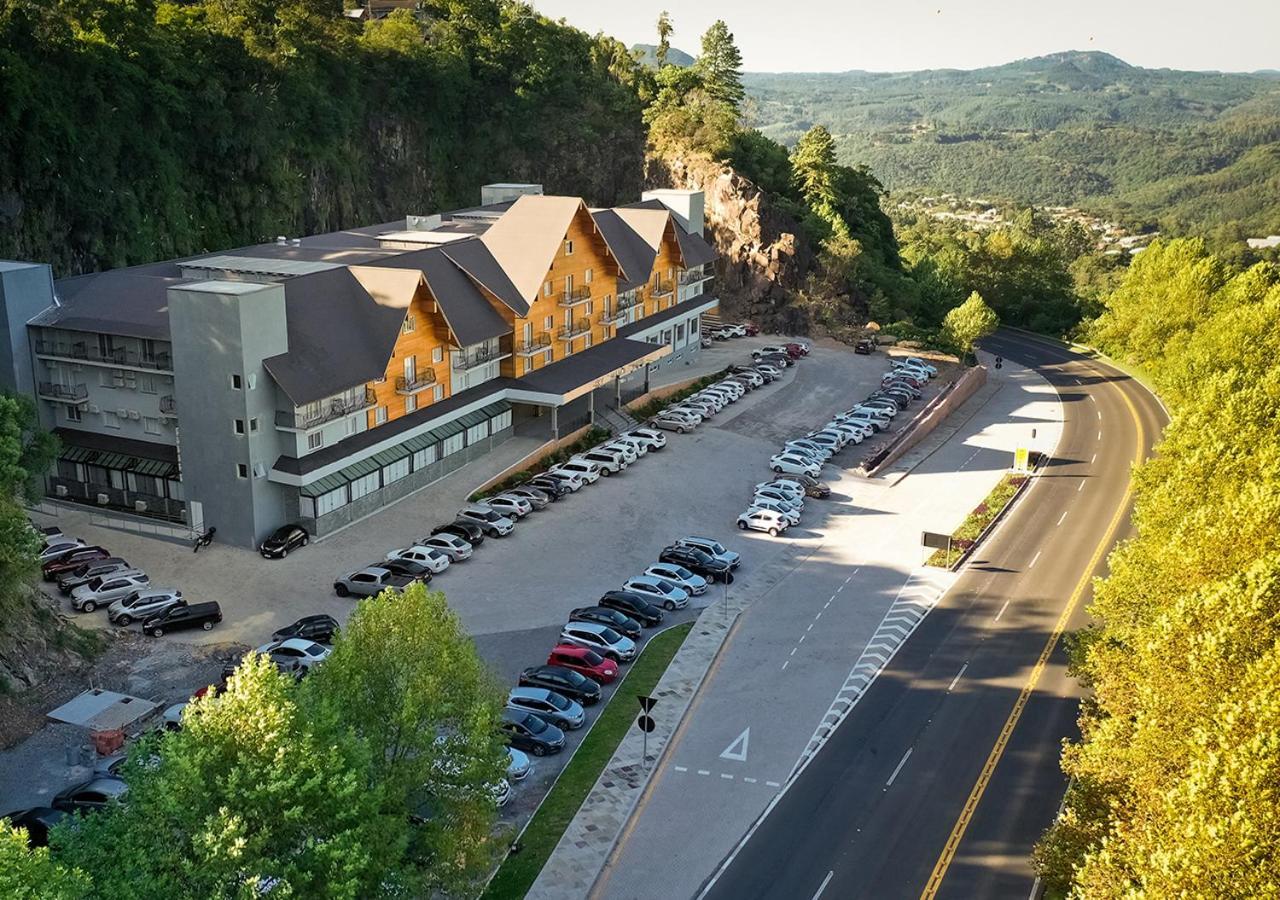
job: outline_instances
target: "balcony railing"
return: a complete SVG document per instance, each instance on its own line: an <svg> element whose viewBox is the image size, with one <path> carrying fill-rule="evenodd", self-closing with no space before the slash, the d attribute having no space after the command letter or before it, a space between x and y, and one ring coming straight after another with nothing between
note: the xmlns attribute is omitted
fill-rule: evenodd
<svg viewBox="0 0 1280 900"><path fill-rule="evenodd" d="M638 294L634 293L619 295L617 305L618 311L626 311L634 307L641 305L642 301Z"/></svg>
<svg viewBox="0 0 1280 900"><path fill-rule="evenodd" d="M590 320L586 318L580 318L572 323L561 327L558 333L560 339L570 341L583 334L590 332L592 326Z"/></svg>
<svg viewBox="0 0 1280 900"><path fill-rule="evenodd" d="M159 411L162 416L173 418L177 416L176 407L176 399L171 395L160 396L159 405Z"/></svg>
<svg viewBox="0 0 1280 900"><path fill-rule="evenodd" d="M528 340L521 340L516 342L515 349L516 355L526 357L542 353L549 349L551 344L551 336L546 332L535 335Z"/></svg>
<svg viewBox="0 0 1280 900"><path fill-rule="evenodd" d="M125 366L166 371L172 371L172 361L171 352L161 351L148 356L128 348L114 348L104 352L99 346L83 342L67 342L38 340L34 342L36 355L71 360L78 362L109 366Z"/></svg>
<svg viewBox="0 0 1280 900"><path fill-rule="evenodd" d="M599 316L599 321L603 325L612 327L624 323L629 316L629 308L620 308L611 312L607 311L601 312Z"/></svg>
<svg viewBox="0 0 1280 900"><path fill-rule="evenodd" d="M343 418L376 405L376 395L372 388L366 387L362 393L354 398L337 398L324 402L318 410L299 408L292 410L276 410L276 427L288 430L307 430Z"/></svg>
<svg viewBox="0 0 1280 900"><path fill-rule="evenodd" d="M502 352L500 348L481 347L468 353L456 353L453 358L453 369L458 370L468 370L504 358L510 354Z"/></svg>
<svg viewBox="0 0 1280 900"><path fill-rule="evenodd" d="M415 394L435 384L437 380L435 370L430 368L416 372L412 381L404 376L396 376L396 390L398 394L405 395Z"/></svg>
<svg viewBox="0 0 1280 900"><path fill-rule="evenodd" d="M671 281L659 280L651 283L650 295L655 298L665 297L671 295L673 291L673 285Z"/></svg>
<svg viewBox="0 0 1280 900"><path fill-rule="evenodd" d="M86 402L88 398L88 387L84 384L67 385L42 382L38 384L37 393L42 398L56 402L79 404Z"/></svg>
<svg viewBox="0 0 1280 900"><path fill-rule="evenodd" d="M562 307L572 307L586 302L591 299L591 290L589 286L582 286L574 289L563 291L557 304Z"/></svg>
<svg viewBox="0 0 1280 900"><path fill-rule="evenodd" d="M707 279L713 277L714 273L709 267L703 266L699 266L682 271L680 275L680 284L687 285L699 282Z"/></svg>

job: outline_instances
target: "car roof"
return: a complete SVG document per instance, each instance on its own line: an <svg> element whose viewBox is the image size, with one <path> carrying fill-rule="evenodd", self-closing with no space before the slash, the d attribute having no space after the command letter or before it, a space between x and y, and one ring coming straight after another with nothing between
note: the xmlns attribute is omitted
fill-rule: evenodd
<svg viewBox="0 0 1280 900"><path fill-rule="evenodd" d="M551 692L549 689L530 686L516 686L509 691L508 699L519 697L535 700L547 700Z"/></svg>
<svg viewBox="0 0 1280 900"><path fill-rule="evenodd" d="M393 574L390 570L380 565L375 566L369 566L351 573L352 576L365 573L378 575L380 578L382 574Z"/></svg>
<svg viewBox="0 0 1280 900"><path fill-rule="evenodd" d="M120 796L128 791L128 785L121 779L108 776L97 776L85 782L70 786L61 793L69 794L92 790L96 792L116 796Z"/></svg>
<svg viewBox="0 0 1280 900"><path fill-rule="evenodd" d="M629 578L627 583L634 583L652 585L656 585L661 583L661 580L652 576L642 575L644 574Z"/></svg>
<svg viewBox="0 0 1280 900"><path fill-rule="evenodd" d="M572 629L589 632L598 635L602 635L604 630L610 627L600 623L576 621L572 621L565 624L565 630Z"/></svg>

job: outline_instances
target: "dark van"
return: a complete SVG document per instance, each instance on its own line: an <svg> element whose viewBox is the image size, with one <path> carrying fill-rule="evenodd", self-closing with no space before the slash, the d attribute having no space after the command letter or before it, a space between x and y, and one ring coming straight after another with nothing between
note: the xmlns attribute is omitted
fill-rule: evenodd
<svg viewBox="0 0 1280 900"><path fill-rule="evenodd" d="M153 637L159 637L167 632L196 627L200 627L207 631L212 629L214 625L222 621L222 615L219 603L211 601L187 605L173 606L160 615L146 620L142 626L143 633Z"/></svg>

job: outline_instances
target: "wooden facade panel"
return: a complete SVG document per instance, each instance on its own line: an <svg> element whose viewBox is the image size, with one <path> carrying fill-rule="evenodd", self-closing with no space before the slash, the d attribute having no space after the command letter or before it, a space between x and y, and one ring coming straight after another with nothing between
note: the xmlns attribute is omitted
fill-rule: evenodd
<svg viewBox="0 0 1280 900"><path fill-rule="evenodd" d="M415 410L430 405L436 398L435 384L444 388L440 400L449 397L450 333L443 317L435 309L434 301L425 285L420 285L412 301L407 315L413 317L413 329L400 332L382 381L371 384L376 396L375 406L367 413L367 427L376 427L378 408L387 407L387 423L407 414L406 400L407 396L398 392L397 379L405 377L405 360L412 356L414 360L414 370L419 376L429 371L434 373L435 382L417 393Z"/></svg>

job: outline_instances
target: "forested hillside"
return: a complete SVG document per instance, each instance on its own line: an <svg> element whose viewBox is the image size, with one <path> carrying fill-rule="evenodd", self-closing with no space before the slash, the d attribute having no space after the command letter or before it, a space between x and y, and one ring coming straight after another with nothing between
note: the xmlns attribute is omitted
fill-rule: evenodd
<svg viewBox="0 0 1280 900"><path fill-rule="evenodd" d="M1085 204L1172 232L1209 234L1237 223L1243 235L1280 231L1280 78L1272 74L1223 74L1141 69L1101 52L1069 52L973 71L939 70L907 73L749 74L743 79L755 105L757 124L765 134L790 145L814 122L825 123L836 137L840 161L867 165L890 188L921 188L1043 204Z"/></svg>
<svg viewBox="0 0 1280 900"><path fill-rule="evenodd" d="M494 0L424 0L416 16L405 10L363 25L342 16L342 0L8 0L0 6L0 257L50 261L61 275L361 224L478 202L478 185L493 180L528 180L599 203L633 199L640 187L644 146L640 79L648 78L622 44L546 20L524 5Z"/></svg>
<svg viewBox="0 0 1280 900"><path fill-rule="evenodd" d="M1280 369L1280 269L1266 262L1241 271L1208 252L1200 241L1157 242L1137 258L1089 331L1092 341L1149 371L1173 417L1155 456L1135 472L1135 536L1111 553L1108 576L1097 585L1091 611L1096 621L1073 642L1073 668L1092 692L1080 711L1081 741L1067 746L1063 765L1072 778L1062 818L1037 851L1038 866L1052 891L1069 890L1077 898L1274 896L1280 880L1280 690Z"/></svg>

